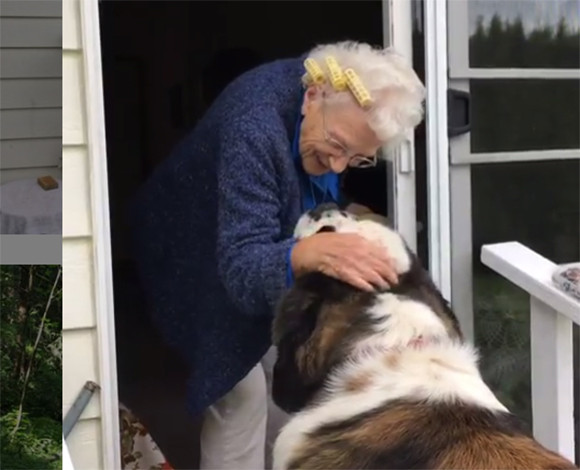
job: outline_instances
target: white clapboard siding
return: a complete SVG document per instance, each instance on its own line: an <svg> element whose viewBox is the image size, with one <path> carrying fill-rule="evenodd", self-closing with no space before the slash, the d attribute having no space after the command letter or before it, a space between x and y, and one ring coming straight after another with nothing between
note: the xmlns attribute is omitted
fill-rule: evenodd
<svg viewBox="0 0 580 470"><path fill-rule="evenodd" d="M76 425L72 433L68 436L67 441L68 447L75 470L109 470L104 468L102 455L100 451L101 447L100 428L100 418L79 421ZM93 398L98 398L98 391Z"/></svg>
<svg viewBox="0 0 580 470"><path fill-rule="evenodd" d="M15 78L60 78L62 74L62 51L60 48L46 49L20 49L16 48L12 49L2 48L2 52L0 55L0 79Z"/></svg>
<svg viewBox="0 0 580 470"><path fill-rule="evenodd" d="M65 51L63 54L62 64L63 72L63 88L65 92L63 95L63 117L62 124L64 145L75 145L86 144L85 119L83 113L83 90L82 55L75 52Z"/></svg>
<svg viewBox="0 0 580 470"><path fill-rule="evenodd" d="M80 237L91 235L90 186L86 183L89 179L88 158L86 146L66 146L63 150L63 177L67 184L63 186L63 237Z"/></svg>
<svg viewBox="0 0 580 470"><path fill-rule="evenodd" d="M81 43L79 1L77 0L62 0L63 15L62 42L62 49L65 51L81 51ZM75 21L67 20L71 18L75 18Z"/></svg>
<svg viewBox="0 0 580 470"><path fill-rule="evenodd" d="M48 174L60 177L62 172L59 168L62 151L62 13L62 2L58 0L0 0L0 183L25 178L34 178Z"/></svg>
<svg viewBox="0 0 580 470"><path fill-rule="evenodd" d="M58 179L62 179L62 172L60 168L56 167L40 167L38 168L29 168L7 169L2 169L0 172L0 184L3 184L12 181L24 179L35 178L42 176L52 176Z"/></svg>
<svg viewBox="0 0 580 470"><path fill-rule="evenodd" d="M51 48L62 47L62 22L60 18L6 18L2 17L0 20L0 42L3 48Z"/></svg>
<svg viewBox="0 0 580 470"><path fill-rule="evenodd" d="M62 61L63 101L62 138L63 193L63 413L67 412L86 380L92 380L100 385L102 351L98 342L99 325L96 307L96 281L94 277L95 254L92 227L91 183L86 126L86 86L83 75L83 55L80 30L80 0L62 0L63 21L62 30ZM67 438L67 443L75 469L104 469L104 458L101 413L101 394L97 391L93 396L87 408Z"/></svg>
<svg viewBox="0 0 580 470"><path fill-rule="evenodd" d="M66 329L63 333L63 370L67 372L63 374L63 390L62 397L63 417L68 412L80 392L87 381L99 382L98 375L97 343L96 332L94 328L74 330ZM86 419L95 418L100 416L100 404L98 398L98 393L95 393L82 413L81 419Z"/></svg>
<svg viewBox="0 0 580 470"><path fill-rule="evenodd" d="M17 109L44 108L56 108L61 107L62 101L62 80L58 78L43 79L45 78L23 79L4 79L0 80L0 110Z"/></svg>
<svg viewBox="0 0 580 470"><path fill-rule="evenodd" d="M65 294L63 298L63 330L85 328L83 329L94 328L96 324L94 308L92 286L94 284L91 260L92 249L89 237L71 238L66 240L66 248L63 252L63 264L66 268L63 273L63 290ZM84 305L79 305L79 299L87 299Z"/></svg>
<svg viewBox="0 0 580 470"><path fill-rule="evenodd" d="M0 134L3 139L45 138L58 137L62 135L62 108L48 108L46 109L34 109L2 110L0 125Z"/></svg>
<svg viewBox="0 0 580 470"><path fill-rule="evenodd" d="M62 154L62 141L60 137L55 138L0 140L0 152L2 163L2 170L13 169L17 169L25 167L32 168L37 168L54 166L56 161L58 163Z"/></svg>
<svg viewBox="0 0 580 470"><path fill-rule="evenodd" d="M0 6L0 15L3 17L24 17L47 18L62 18L62 0L2 0Z"/></svg>

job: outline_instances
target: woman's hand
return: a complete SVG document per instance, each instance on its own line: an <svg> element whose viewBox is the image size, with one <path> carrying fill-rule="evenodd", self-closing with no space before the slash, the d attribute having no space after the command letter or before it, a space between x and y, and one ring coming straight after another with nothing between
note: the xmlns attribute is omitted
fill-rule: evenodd
<svg viewBox="0 0 580 470"><path fill-rule="evenodd" d="M384 248L377 245L356 234L345 233L323 232L303 239L297 242L292 251L291 258L292 269L296 275L311 271L318 271L348 283L363 290L372 291L377 287L385 289L392 285L397 284L398 280L393 261L388 256Z"/></svg>

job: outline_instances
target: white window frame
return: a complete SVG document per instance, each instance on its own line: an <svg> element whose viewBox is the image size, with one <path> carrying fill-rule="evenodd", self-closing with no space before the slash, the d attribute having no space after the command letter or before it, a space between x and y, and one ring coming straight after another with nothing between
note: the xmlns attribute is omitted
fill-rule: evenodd
<svg viewBox="0 0 580 470"><path fill-rule="evenodd" d="M448 44L449 82L449 88L454 88L469 92L469 79L526 79L549 80L580 80L580 69L522 68L473 68L469 66L469 2L465 1L448 0L444 3L452 2L453 7L448 10L448 34L455 39ZM471 151L470 132L455 139L450 147L452 165L456 165L476 163L495 163L513 161L530 161L580 158L580 149L561 149L508 151L477 153Z"/></svg>
<svg viewBox="0 0 580 470"><path fill-rule="evenodd" d="M450 221L451 245L453 249L451 264L452 303L457 310L460 322L467 338L474 339L474 332L472 251L471 174L471 164L559 160L580 158L580 149L566 149L532 150L473 153L471 149L471 136L469 132L452 138L449 144L449 155ZM441 2L453 6L447 10L448 29L446 33L455 39L448 42L448 88L470 92L470 79L531 79L560 80L580 79L580 69L495 68L473 68L469 66L469 2L452 0Z"/></svg>

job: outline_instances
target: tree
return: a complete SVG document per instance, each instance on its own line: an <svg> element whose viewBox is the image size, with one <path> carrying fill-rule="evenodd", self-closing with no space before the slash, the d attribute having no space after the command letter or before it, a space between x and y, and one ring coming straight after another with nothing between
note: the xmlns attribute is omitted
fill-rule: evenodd
<svg viewBox="0 0 580 470"><path fill-rule="evenodd" d="M2 469L41 469L60 468L60 461L62 426L61 406L62 388L62 361L59 349L62 327L62 279L60 266L47 265L0 266L1 300L0 305L0 381L2 388L0 407L0 448Z"/></svg>

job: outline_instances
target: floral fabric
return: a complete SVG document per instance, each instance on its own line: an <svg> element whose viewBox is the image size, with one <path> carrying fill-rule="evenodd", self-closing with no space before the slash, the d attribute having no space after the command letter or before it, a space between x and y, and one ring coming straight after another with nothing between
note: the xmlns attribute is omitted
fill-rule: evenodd
<svg viewBox="0 0 580 470"><path fill-rule="evenodd" d="M121 440L121 457L123 470L173 470L173 467L169 464L161 451L146 428L132 412L121 403L119 409Z"/></svg>

